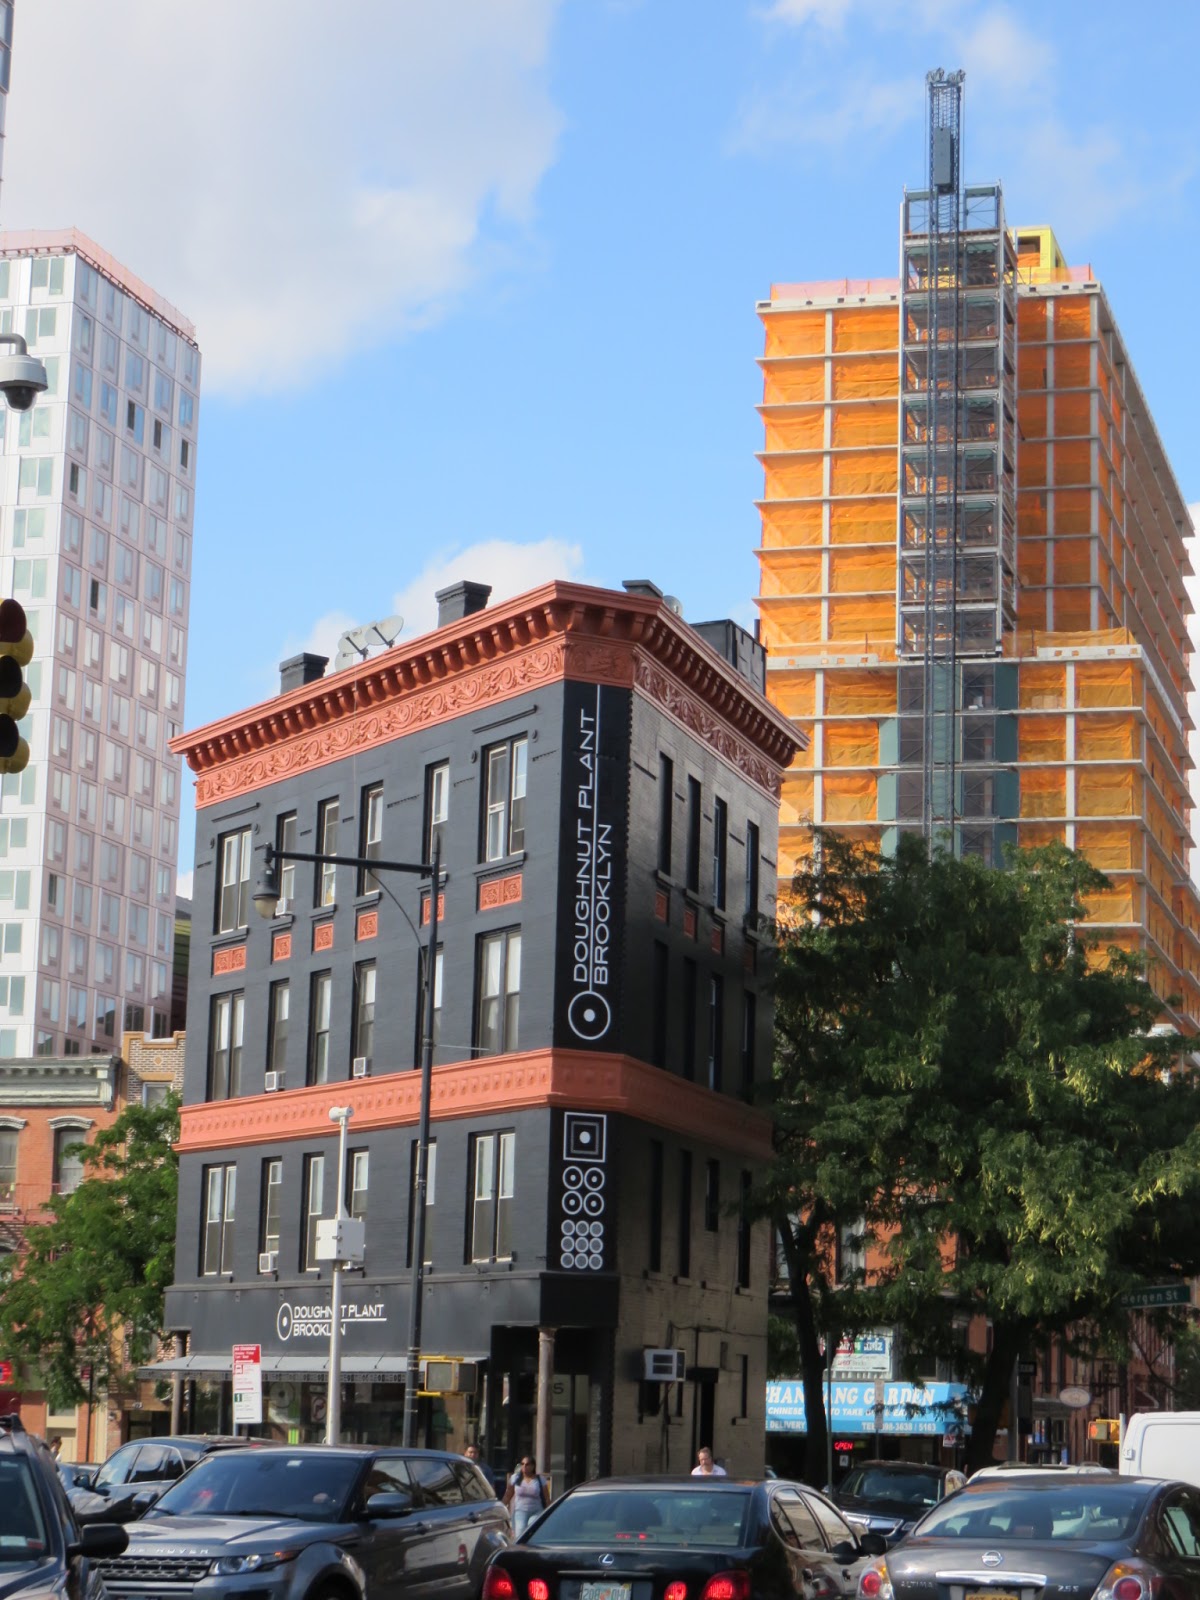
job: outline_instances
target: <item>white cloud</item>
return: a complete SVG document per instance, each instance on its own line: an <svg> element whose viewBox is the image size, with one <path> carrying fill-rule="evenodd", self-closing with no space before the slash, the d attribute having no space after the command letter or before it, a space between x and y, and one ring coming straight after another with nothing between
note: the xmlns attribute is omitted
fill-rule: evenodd
<svg viewBox="0 0 1200 1600"><path fill-rule="evenodd" d="M176 885L176 896L190 901L193 893L193 883L194 875L193 870L178 874Z"/></svg>
<svg viewBox="0 0 1200 1600"><path fill-rule="evenodd" d="M500 540L483 541L429 563L418 576L394 596L394 611L405 619L404 636L411 636L435 628L437 621L436 591L462 579L491 585L490 605L557 578L579 578L584 563L581 547L553 537L530 543Z"/></svg>
<svg viewBox="0 0 1200 1600"><path fill-rule="evenodd" d="M856 0L774 0L772 4L763 13L765 21L800 27L811 22L826 28L838 28L847 20Z"/></svg>
<svg viewBox="0 0 1200 1600"><path fill-rule="evenodd" d="M78 226L197 322L208 388L263 390L308 383L312 372L381 337L417 327L442 313L530 223L538 184L554 157L561 120L549 97L544 69L556 0L455 0L452 27L442 0L360 0L339 9L319 0L207 0L197 5L163 4L163 0L42 0L18 8L3 193L6 228Z"/></svg>

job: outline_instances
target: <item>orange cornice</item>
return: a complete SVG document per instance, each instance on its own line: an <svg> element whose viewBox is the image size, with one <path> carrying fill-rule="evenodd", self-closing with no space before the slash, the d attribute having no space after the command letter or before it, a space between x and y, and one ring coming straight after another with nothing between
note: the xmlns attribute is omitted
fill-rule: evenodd
<svg viewBox="0 0 1200 1600"><path fill-rule="evenodd" d="M788 766L804 737L660 600L556 581L515 599L487 609L337 673L170 741L198 776L196 802L203 807L443 721L568 677L631 688L660 704L762 788L777 798L781 771Z"/></svg>
<svg viewBox="0 0 1200 1600"><path fill-rule="evenodd" d="M620 1113L758 1160L771 1154L771 1122L757 1110L627 1056L547 1049L433 1069L431 1115L437 1121L552 1106ZM183 1107L178 1148L183 1153L330 1136L329 1106L346 1103L354 1108L354 1131L417 1125L421 1074L413 1070L386 1073L376 1077Z"/></svg>

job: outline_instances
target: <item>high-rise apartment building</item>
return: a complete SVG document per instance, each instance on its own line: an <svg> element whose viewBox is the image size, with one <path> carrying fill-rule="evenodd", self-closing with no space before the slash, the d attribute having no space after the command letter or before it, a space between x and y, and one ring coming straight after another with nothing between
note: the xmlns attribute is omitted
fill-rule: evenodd
<svg viewBox="0 0 1200 1600"><path fill-rule="evenodd" d="M1111 890L1091 898L1089 927L1102 942L1145 952L1154 984L1187 1027L1200 1026L1200 906L1189 876L1187 537L1191 522L1105 293L1089 266L1069 266L1048 227L1007 229L999 188L961 189L951 230L937 230L937 189L905 195L899 278L777 284L759 308L766 329L760 608L771 699L811 736L785 779L780 840L781 876L803 855L814 823L892 847L901 831L944 832L959 850L999 860L1006 841L1030 846L1056 839L1081 850L1110 876Z"/></svg>
<svg viewBox="0 0 1200 1600"><path fill-rule="evenodd" d="M0 783L0 1058L113 1051L123 1030L169 1033L181 766L168 744L182 730L200 369L194 329L186 319L83 235L67 232L0 235L0 332L19 332L47 369L49 387L28 412L0 411L0 593L15 596L25 608L37 648L27 675L34 701L21 729L32 751L27 769Z"/></svg>

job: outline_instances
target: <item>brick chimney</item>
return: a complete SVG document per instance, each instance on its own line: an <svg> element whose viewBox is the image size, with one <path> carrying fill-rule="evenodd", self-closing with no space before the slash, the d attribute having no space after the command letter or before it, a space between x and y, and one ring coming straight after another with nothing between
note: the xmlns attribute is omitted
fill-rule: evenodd
<svg viewBox="0 0 1200 1600"><path fill-rule="evenodd" d="M438 608L438 626L443 627L480 611L486 607L491 593L491 586L463 580L451 585L436 593Z"/></svg>

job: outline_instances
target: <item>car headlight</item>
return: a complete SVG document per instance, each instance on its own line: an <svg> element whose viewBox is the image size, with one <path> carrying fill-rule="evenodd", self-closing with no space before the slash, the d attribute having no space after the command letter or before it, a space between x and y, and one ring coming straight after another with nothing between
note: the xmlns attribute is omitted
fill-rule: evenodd
<svg viewBox="0 0 1200 1600"><path fill-rule="evenodd" d="M296 1558L297 1550L284 1550L236 1556L219 1557L214 1563L214 1570L218 1575L229 1576L264 1571Z"/></svg>

